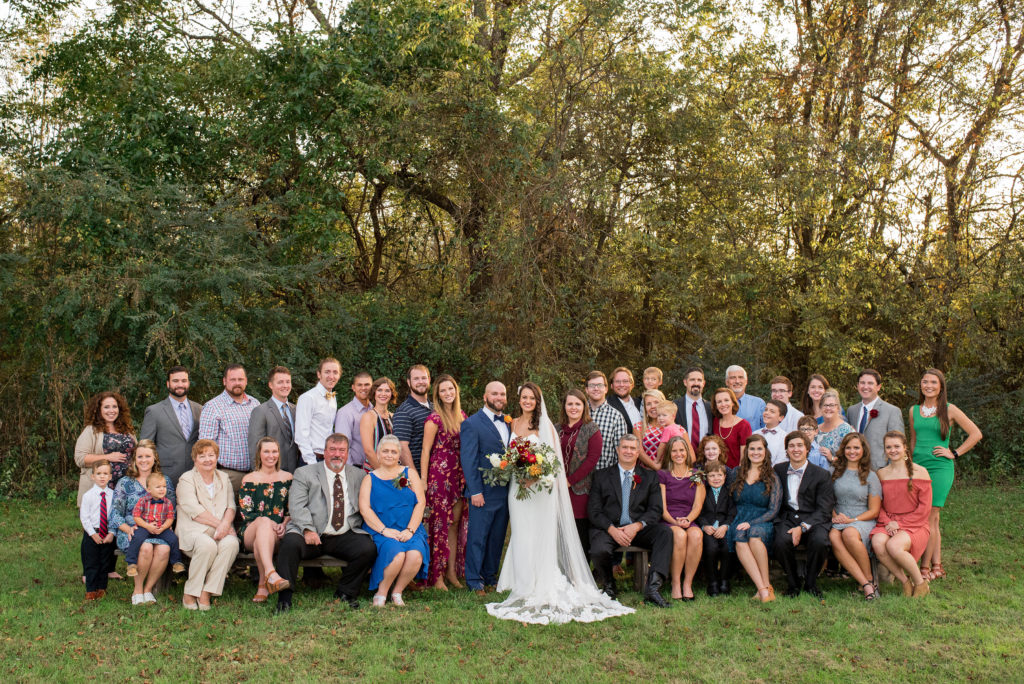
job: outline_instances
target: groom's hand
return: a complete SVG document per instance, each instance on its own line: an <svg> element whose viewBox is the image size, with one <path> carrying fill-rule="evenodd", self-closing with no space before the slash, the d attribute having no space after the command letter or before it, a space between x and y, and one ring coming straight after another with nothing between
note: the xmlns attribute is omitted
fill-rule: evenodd
<svg viewBox="0 0 1024 684"><path fill-rule="evenodd" d="M485 502L483 494L472 495L470 501L473 506L478 507L483 507Z"/></svg>

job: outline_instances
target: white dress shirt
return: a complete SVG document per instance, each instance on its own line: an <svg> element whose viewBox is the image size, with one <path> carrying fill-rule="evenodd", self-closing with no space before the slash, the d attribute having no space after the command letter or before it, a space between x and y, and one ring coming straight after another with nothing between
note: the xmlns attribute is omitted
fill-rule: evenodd
<svg viewBox="0 0 1024 684"><path fill-rule="evenodd" d="M858 424L852 426L855 431L859 431L859 427L862 420L864 420L864 416L867 416L867 421L865 424L865 431L867 424L871 422L870 411L874 409L880 398L878 395L872 401L865 404L862 401L862 410L860 415L857 420Z"/></svg>
<svg viewBox="0 0 1024 684"><path fill-rule="evenodd" d="M711 425L711 418L707 414L703 400L695 400L687 394L684 401L685 419L688 425L691 422L694 404L696 404L700 423L698 427L698 441L710 433ZM693 429L692 424L689 431L692 436Z"/></svg>
<svg viewBox="0 0 1024 684"><path fill-rule="evenodd" d="M492 421L500 434L503 442L506 446L509 444L511 432L510 431L510 427L504 420L496 421L493 418L499 414L494 413L494 412L486 406L482 409L488 419Z"/></svg>
<svg viewBox="0 0 1024 684"><path fill-rule="evenodd" d="M347 477L344 467L340 473L336 473L328 468L325 462L323 466L327 474L328 482L328 490L331 494L328 500L328 513L326 525L320 534L333 535L343 534L351 529L350 522L352 516L356 510L357 501L352 501L352 497L348 496ZM336 475L340 475L343 489L345 493L345 512L343 525L339 528L334 528L331 521L333 509L333 496L334 484Z"/></svg>
<svg viewBox="0 0 1024 684"><path fill-rule="evenodd" d="M642 422L643 418L639 408L636 405L632 397L627 395L625 398L619 397L620 401L623 405L629 418L630 425L635 425Z"/></svg>
<svg viewBox="0 0 1024 684"><path fill-rule="evenodd" d="M782 420L781 425L786 434L798 430L798 421L804 416L803 412L795 407L791 404L787 404L787 414Z"/></svg>
<svg viewBox="0 0 1024 684"><path fill-rule="evenodd" d="M798 493L801 482L807 466L806 460L803 465L797 470L799 474L789 473L787 468L787 483L789 494L789 505L794 510L799 510L798 497Z"/></svg>
<svg viewBox="0 0 1024 684"><path fill-rule="evenodd" d="M788 461L788 457L785 451L785 437L787 433L780 424L773 428L769 428L765 427L754 431L753 434L760 435L764 437L768 444L771 461L772 466Z"/></svg>
<svg viewBox="0 0 1024 684"><path fill-rule="evenodd" d="M108 532L113 530L110 521L113 505L113 489L102 489L95 484L83 494L80 510L80 521L85 532L89 535L97 534L97 530L100 520L100 494L105 492L108 517Z"/></svg>
<svg viewBox="0 0 1024 684"><path fill-rule="evenodd" d="M333 433L334 421L337 411L337 399L334 395L330 399L326 398L328 391L318 382L314 387L301 395L296 404L294 437L302 458L306 464L316 463L316 453L322 454L327 437Z"/></svg>
<svg viewBox="0 0 1024 684"><path fill-rule="evenodd" d="M294 441L295 430L295 426L292 421L291 411L287 409L287 404L272 396L271 400L274 404L278 414L284 417L292 433ZM284 408L284 412L282 414L282 408ZM284 445L280 445L282 449Z"/></svg>

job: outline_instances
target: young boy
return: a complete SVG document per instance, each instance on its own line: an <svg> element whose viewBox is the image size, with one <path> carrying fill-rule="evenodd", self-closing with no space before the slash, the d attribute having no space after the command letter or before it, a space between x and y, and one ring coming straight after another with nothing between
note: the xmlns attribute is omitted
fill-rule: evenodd
<svg viewBox="0 0 1024 684"><path fill-rule="evenodd" d="M703 558L708 580L707 591L709 596L730 593L729 579L731 571L731 558L726 541L726 533L737 514L736 504L731 494L726 488L727 469L723 462L716 460L706 464L707 493L697 522L704 534Z"/></svg>
<svg viewBox="0 0 1024 684"><path fill-rule="evenodd" d="M112 475L111 463L105 459L93 463L91 477L95 485L83 495L80 510L80 519L83 529L83 536L81 546L81 557L86 586L85 600L89 601L101 599L105 596L108 582L107 571L114 558L114 533L109 527L109 512L112 506L113 491L107 487Z"/></svg>
<svg viewBox="0 0 1024 684"><path fill-rule="evenodd" d="M645 390L660 389L663 382L663 374L660 368L654 367L647 367L643 373L642 380Z"/></svg>
<svg viewBox="0 0 1024 684"><path fill-rule="evenodd" d="M762 416L765 427L754 431L754 434L762 435L768 443L772 466L788 461L784 446L786 433L781 427L781 423L787 412L788 408L784 402L770 398L766 403Z"/></svg>
<svg viewBox="0 0 1024 684"><path fill-rule="evenodd" d="M818 434L818 424L816 418L809 416L803 416L797 423L799 431L806 435L811 442L811 448L808 457L808 461L813 464L826 469L832 472L833 468L832 464L828 462L822 453L815 439Z"/></svg>
<svg viewBox="0 0 1024 684"><path fill-rule="evenodd" d="M125 554L128 577L138 576L137 562L140 549L147 539L160 539L170 547L169 559L174 573L180 573L184 571L178 539L171 529L174 519L174 505L166 498L167 488L164 474L153 472L147 477L146 488L148 493L137 502L132 512L137 528L134 532Z"/></svg>

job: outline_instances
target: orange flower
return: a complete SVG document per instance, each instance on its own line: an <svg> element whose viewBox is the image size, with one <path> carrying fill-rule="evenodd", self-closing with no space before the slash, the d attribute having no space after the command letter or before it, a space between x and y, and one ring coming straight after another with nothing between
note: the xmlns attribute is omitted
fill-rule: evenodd
<svg viewBox="0 0 1024 684"><path fill-rule="evenodd" d="M506 460L502 460L499 465L500 469L505 469L508 465L509 462Z"/></svg>
<svg viewBox="0 0 1024 684"><path fill-rule="evenodd" d="M536 465L531 465L528 470L529 474L534 477L539 477L543 472L541 467Z"/></svg>

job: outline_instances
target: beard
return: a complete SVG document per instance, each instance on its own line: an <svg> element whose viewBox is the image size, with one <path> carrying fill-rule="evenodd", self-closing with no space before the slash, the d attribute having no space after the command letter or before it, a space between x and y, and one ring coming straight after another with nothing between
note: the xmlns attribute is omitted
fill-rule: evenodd
<svg viewBox="0 0 1024 684"><path fill-rule="evenodd" d="M235 386L228 389L228 393L233 397L239 397L244 396L245 392L245 386Z"/></svg>
<svg viewBox="0 0 1024 684"><path fill-rule="evenodd" d="M502 412L506 405L503 401L500 407L497 406L488 401L485 400L485 406L493 412L497 414Z"/></svg>
<svg viewBox="0 0 1024 684"><path fill-rule="evenodd" d="M186 387L184 388L178 387L170 390L170 394L175 397L179 398L184 398L188 393L188 388Z"/></svg>

